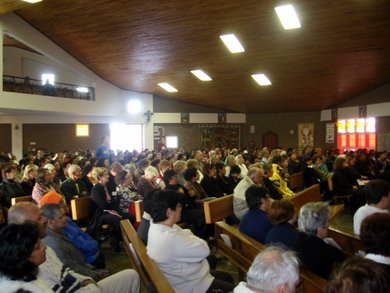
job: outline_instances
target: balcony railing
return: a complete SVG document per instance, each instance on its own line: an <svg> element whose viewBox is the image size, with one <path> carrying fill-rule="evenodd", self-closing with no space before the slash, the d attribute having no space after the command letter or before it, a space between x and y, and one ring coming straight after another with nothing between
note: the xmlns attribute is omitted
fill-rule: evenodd
<svg viewBox="0 0 390 293"><path fill-rule="evenodd" d="M61 97L73 99L87 100L94 101L95 99L95 93L93 87L88 87L77 85L56 82L54 86L50 85L42 85L42 80L32 79L28 77L20 77L7 75L3 75L3 91L22 93L28 94L41 95ZM78 91L77 88L81 87L89 89L85 92Z"/></svg>

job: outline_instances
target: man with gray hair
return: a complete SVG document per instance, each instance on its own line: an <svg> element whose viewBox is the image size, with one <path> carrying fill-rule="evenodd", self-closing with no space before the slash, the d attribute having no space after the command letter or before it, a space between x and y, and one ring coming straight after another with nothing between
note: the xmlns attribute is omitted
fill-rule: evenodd
<svg viewBox="0 0 390 293"><path fill-rule="evenodd" d="M62 193L64 194L67 204L70 205L71 199L90 195L83 181L81 180L82 176L82 170L80 166L76 164L73 164L69 166L68 171L69 178L67 179L62 183L60 188Z"/></svg>
<svg viewBox="0 0 390 293"><path fill-rule="evenodd" d="M248 172L238 184L234 190L233 197L233 208L234 214L240 221L243 216L248 210L248 206L246 202L245 193L248 188L252 185L262 185L263 181L264 174L264 170L260 168L254 167L249 170Z"/></svg>
<svg viewBox="0 0 390 293"><path fill-rule="evenodd" d="M250 268L247 274L247 283L241 281L238 286L234 289L234 293L249 293L253 292L262 293L291 293L296 292L296 288L299 282L299 262L297 256L291 251L286 250L281 247L275 246L269 246L257 255Z"/></svg>
<svg viewBox="0 0 390 293"><path fill-rule="evenodd" d="M291 248L296 251L302 263L303 268L308 270L326 279L329 277L334 265L334 264L344 262L344 256L341 250L332 245L331 245L324 241L328 233L329 219L331 212L329 204L325 202L310 202L301 207L299 214L298 223L299 231ZM331 239L333 243L335 243L333 239Z"/></svg>

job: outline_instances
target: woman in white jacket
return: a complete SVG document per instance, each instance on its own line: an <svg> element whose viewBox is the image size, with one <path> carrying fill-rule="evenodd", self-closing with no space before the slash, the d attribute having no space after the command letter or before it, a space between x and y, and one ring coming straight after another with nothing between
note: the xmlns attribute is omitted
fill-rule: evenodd
<svg viewBox="0 0 390 293"><path fill-rule="evenodd" d="M175 224L181 219L181 209L180 196L177 192L169 190L163 190L161 191L156 191L153 195L151 210L152 219L148 235L147 253L157 264L177 292L182 293L197 293L210 292L215 289L220 289L220 292L231 292L235 286L228 281L232 281L231 276L225 273L216 271L210 272L209 264L206 259L210 252L208 245L205 241L192 234L190 230L184 230Z"/></svg>

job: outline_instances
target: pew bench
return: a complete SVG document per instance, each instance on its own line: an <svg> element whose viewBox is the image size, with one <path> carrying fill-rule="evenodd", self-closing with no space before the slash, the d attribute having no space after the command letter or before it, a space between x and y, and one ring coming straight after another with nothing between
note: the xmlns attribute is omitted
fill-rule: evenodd
<svg viewBox="0 0 390 293"><path fill-rule="evenodd" d="M175 291L165 276L161 271L158 266L147 254L145 245L139 237L131 224L129 220L121 220L121 229L124 246L126 250L130 260L134 268L136 269L140 276L141 284L142 288L141 292L175 293Z"/></svg>
<svg viewBox="0 0 390 293"><path fill-rule="evenodd" d="M331 226L328 229L328 236L334 239L338 244L341 248L343 252L346 256L351 256L355 255L360 251L364 251L364 246L362 242L358 236L339 230Z"/></svg>
<svg viewBox="0 0 390 293"><path fill-rule="evenodd" d="M28 196L23 196L15 197L11 198L11 204L12 206L16 204L17 203L25 201L32 202L33 202L33 199L31 195L26 195Z"/></svg>
<svg viewBox="0 0 390 293"><path fill-rule="evenodd" d="M239 269L240 275L242 275L248 271L257 254L262 251L265 247L264 245L245 235L236 228L227 224L227 223L220 221L216 223L217 247L218 251L226 257ZM301 282L298 288L298 292L303 293L320 293L325 292L326 280L306 270L300 270L300 276ZM221 237L227 238L230 240L225 240ZM227 236L220 236L225 235Z"/></svg>
<svg viewBox="0 0 390 293"><path fill-rule="evenodd" d="M288 183L288 187L293 191L303 190L305 184L304 181L304 174L303 172L299 172L289 176Z"/></svg>
<svg viewBox="0 0 390 293"><path fill-rule="evenodd" d="M86 226L88 225L88 221L90 217L92 200L88 195L87 197L83 197L77 198L72 199L70 204L71 210L71 217L73 221L74 221L85 230L86 230ZM111 227L107 224L103 224L105 225L102 225L102 229L108 229Z"/></svg>

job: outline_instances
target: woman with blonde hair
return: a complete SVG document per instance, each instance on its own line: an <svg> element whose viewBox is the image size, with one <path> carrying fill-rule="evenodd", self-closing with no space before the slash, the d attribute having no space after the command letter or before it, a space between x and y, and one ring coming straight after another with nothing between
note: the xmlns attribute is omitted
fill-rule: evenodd
<svg viewBox="0 0 390 293"><path fill-rule="evenodd" d="M35 179L37 175L38 169L39 169L37 165L33 164L28 164L25 168L23 174L21 185L26 195L31 195L35 184Z"/></svg>

